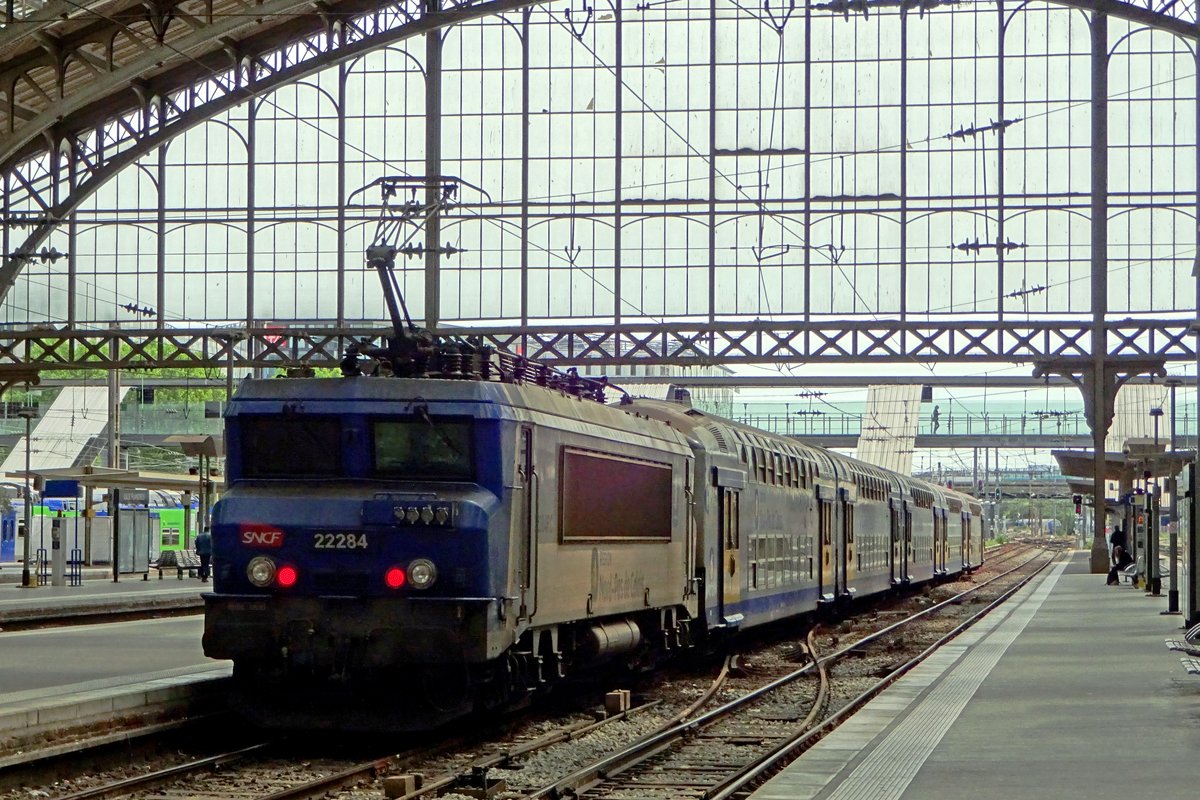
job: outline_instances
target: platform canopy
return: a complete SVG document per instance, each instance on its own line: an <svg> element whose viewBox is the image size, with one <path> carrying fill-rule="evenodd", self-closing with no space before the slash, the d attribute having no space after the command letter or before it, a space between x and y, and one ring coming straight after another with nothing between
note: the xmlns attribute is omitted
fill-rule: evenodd
<svg viewBox="0 0 1200 800"><path fill-rule="evenodd" d="M1144 477L1146 472L1153 478L1170 476L1180 472L1183 466L1194 460L1195 454L1191 451L1163 452L1160 445L1157 449L1143 447L1139 440L1130 440L1126 445L1124 453L1105 453L1105 480L1120 481ZM1094 454L1089 450L1053 450L1052 454L1057 461L1073 492L1081 494L1092 494L1091 476L1093 472Z"/></svg>
<svg viewBox="0 0 1200 800"><path fill-rule="evenodd" d="M47 480L73 480L87 486L199 492L201 476L176 473L119 469L86 466L78 467L34 470L30 473L40 485ZM224 476L210 476L211 485L218 491L224 489ZM17 475L23 477L23 473L9 473Z"/></svg>

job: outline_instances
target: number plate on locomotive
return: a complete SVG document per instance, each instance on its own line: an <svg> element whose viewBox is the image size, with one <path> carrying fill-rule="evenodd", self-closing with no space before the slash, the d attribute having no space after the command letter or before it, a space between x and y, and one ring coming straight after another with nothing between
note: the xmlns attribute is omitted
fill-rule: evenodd
<svg viewBox="0 0 1200 800"><path fill-rule="evenodd" d="M368 548L368 541L365 533L315 533L314 538L314 549L361 550Z"/></svg>

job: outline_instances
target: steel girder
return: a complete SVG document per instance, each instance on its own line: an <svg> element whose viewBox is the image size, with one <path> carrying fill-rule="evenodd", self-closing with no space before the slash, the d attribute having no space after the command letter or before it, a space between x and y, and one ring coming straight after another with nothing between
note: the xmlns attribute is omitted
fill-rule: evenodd
<svg viewBox="0 0 1200 800"><path fill-rule="evenodd" d="M528 7L541 0L453 0L428 13L425 0L380 3L372 0L265 0L257 3L238 0L128 0L81 5L54 1L0 32L0 99L0 173L8 189L5 210L31 200L39 209L31 214L6 213L3 225L32 229L21 244L5 256L0 272L0 301L48 235L111 176L180 133L255 96L392 43L457 23Z"/></svg>
<svg viewBox="0 0 1200 800"><path fill-rule="evenodd" d="M8 215L3 224L33 229L0 265L0 301L48 235L110 176L174 136L260 93L298 80L322 68L403 39L455 23L535 5L543 0L449 0L440 11L427 12L428 0L136 0L48 0L43 5L12 3L13 16L0 31L0 168L8 194L5 210L30 199L40 210L24 216ZM1193 40L1199 37L1194 0L1052 0L1058 4L1104 13ZM830 0L814 7L848 16L892 5L921 9L938 3L934 0Z"/></svg>
<svg viewBox="0 0 1200 800"><path fill-rule="evenodd" d="M2 223L32 229L0 266L0 299L49 234L109 177L176 135L248 99L374 49L454 23L535 5L531 0L460 0L428 14L425 0L380 3L369 0L262 0L256 4L231 0L101 0L82 4L52 0L0 28L0 175L8 192L5 209L31 202L39 210L17 220L10 214ZM522 346L524 354L556 363L654 361L677 363L865 360L886 361L1018 361L1091 354L1088 323L970 323L887 321L840 325L779 323L621 326L614 329L582 326L568 329L479 329L478 333L500 347ZM256 366L289 363L332 364L348 337L378 338L380 331L308 330L280 336L280 331L221 331L205 330L126 333L38 333L13 335L0 344L0 369L9 369L17 357L44 366L100 366L114 338L127 346L122 365ZM1107 325L1108 357L1119 360L1155 355L1173 359L1194 358L1188 321L1140 320ZM1195 5L1170 1L1061 0L1058 4L1103 13L1196 40ZM816 6L849 15L887 6L923 7L923 0L834 0Z"/></svg>
<svg viewBox="0 0 1200 800"><path fill-rule="evenodd" d="M1087 321L1026 323L970 322L777 323L760 321L751 323L626 325L615 328L576 326L553 330L484 327L442 333L474 334L495 347L551 365L658 363L688 366L741 363L831 363L861 361L897 363L982 362L1032 362L1050 355L1061 358L1089 358L1091 326ZM33 331L12 333L0 340L0 378L23 369L150 369L164 367L240 368L301 366L336 367L347 345L357 343L381 344L389 330L376 328L213 329L215 328L93 331ZM1187 320L1129 320L1107 324L1108 363L1139 362L1153 356L1179 361L1195 359L1194 322Z"/></svg>

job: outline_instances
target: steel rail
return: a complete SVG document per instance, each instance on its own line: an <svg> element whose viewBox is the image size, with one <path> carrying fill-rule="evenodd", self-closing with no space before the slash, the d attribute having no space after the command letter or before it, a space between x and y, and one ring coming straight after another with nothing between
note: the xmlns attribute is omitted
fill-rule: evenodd
<svg viewBox="0 0 1200 800"><path fill-rule="evenodd" d="M270 742L264 742L255 745L189 762L142 775L124 779L64 796L58 800L99 800L103 798L117 797L138 790L147 789L192 773L200 770L235 762L263 751L274 744Z"/></svg>
<svg viewBox="0 0 1200 800"><path fill-rule="evenodd" d="M659 705L661 701L653 701L594 722L577 723L546 735L527 743L472 762L467 768L451 775L446 775L423 784L413 791L400 796L397 800L415 800L451 787L461 779L478 771L507 764L514 758L544 749L552 745L579 738L616 721L625 719L648 710Z"/></svg>
<svg viewBox="0 0 1200 800"><path fill-rule="evenodd" d="M395 757L387 757L361 763L335 773L263 796L260 800L320 800L330 793L343 788L348 785L375 778L395 765Z"/></svg>

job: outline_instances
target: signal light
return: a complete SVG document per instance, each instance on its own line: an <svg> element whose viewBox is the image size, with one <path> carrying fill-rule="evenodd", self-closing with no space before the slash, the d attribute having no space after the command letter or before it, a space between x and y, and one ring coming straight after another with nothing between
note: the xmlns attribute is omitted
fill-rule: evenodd
<svg viewBox="0 0 1200 800"><path fill-rule="evenodd" d="M1075 505L1075 514L1082 514L1082 496L1078 494L1073 496L1073 501Z"/></svg>
<svg viewBox="0 0 1200 800"><path fill-rule="evenodd" d="M399 567L392 567L385 573L385 583L391 589L399 589L406 583L406 576L404 570Z"/></svg>
<svg viewBox="0 0 1200 800"><path fill-rule="evenodd" d="M298 576L298 572L292 565L280 567L276 575L277 584L284 588L289 588L297 583Z"/></svg>

